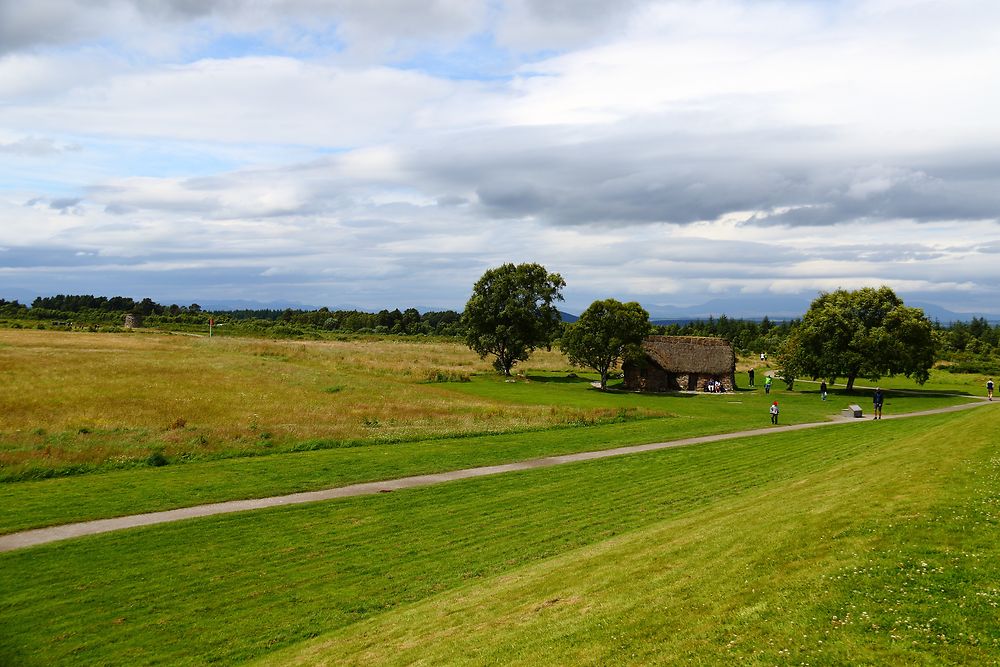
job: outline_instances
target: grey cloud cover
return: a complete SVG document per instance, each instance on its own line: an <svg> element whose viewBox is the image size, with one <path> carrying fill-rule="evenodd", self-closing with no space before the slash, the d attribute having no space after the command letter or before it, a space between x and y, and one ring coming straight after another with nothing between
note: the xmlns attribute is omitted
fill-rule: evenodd
<svg viewBox="0 0 1000 667"><path fill-rule="evenodd" d="M454 39L467 35L480 27L485 11L480 5L459 0L385 0L375 3L358 0L319 2L312 0L277 0L263 3L228 0L35 0L28 2L1 0L0 5L0 53L57 45L70 45L109 38L120 38L125 31L146 34L185 29L198 22L207 23L207 27L220 33L253 34L270 34L279 41L295 39L283 30L300 36L303 31L322 33L338 29L344 37L359 42L383 42L385 47L401 40L447 38ZM125 40L131 42L131 48L143 48L140 40Z"/></svg>
<svg viewBox="0 0 1000 667"><path fill-rule="evenodd" d="M0 255L0 274L31 282L30 256L40 258L34 284L42 291L91 291L110 282L100 271L166 299L267 296L311 303L352 302L375 307L421 304L461 306L469 286L486 267L505 261L540 261L571 278L566 301L580 306L604 296L690 304L734 294L806 294L838 286L886 282L905 293L941 296L981 307L1000 278L995 265L1000 205L1000 93L981 85L1000 74L985 24L1000 19L1000 8L985 2L926 2L760 3L740 0L603 3L527 0L433 3L289 0L267 3L114 0L22 3L0 0L0 155L0 245L18 251L16 267ZM54 272L41 261L64 247L90 252Z"/></svg>

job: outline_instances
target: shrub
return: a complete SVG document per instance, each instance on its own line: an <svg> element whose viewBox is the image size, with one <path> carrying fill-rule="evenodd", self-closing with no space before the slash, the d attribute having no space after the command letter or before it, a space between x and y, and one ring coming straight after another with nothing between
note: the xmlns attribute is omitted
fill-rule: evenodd
<svg viewBox="0 0 1000 667"><path fill-rule="evenodd" d="M451 370L447 371L443 370L432 370L426 375L424 382L427 383L465 382L469 382L471 379L469 374L464 372Z"/></svg>
<svg viewBox="0 0 1000 667"><path fill-rule="evenodd" d="M987 355L957 354L950 362L937 364L936 368L952 373L967 373L989 375L1000 375L1000 359Z"/></svg>
<svg viewBox="0 0 1000 667"><path fill-rule="evenodd" d="M146 462L147 465L153 467L159 467L167 465L169 462L165 456L162 449L156 449L147 457Z"/></svg>

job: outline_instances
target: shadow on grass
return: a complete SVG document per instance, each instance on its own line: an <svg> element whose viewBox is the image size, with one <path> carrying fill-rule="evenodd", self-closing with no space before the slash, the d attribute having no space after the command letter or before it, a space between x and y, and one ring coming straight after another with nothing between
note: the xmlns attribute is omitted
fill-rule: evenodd
<svg viewBox="0 0 1000 667"><path fill-rule="evenodd" d="M883 388L882 390L886 397L899 396L905 396L915 398L934 398L951 396L960 397L974 397L973 392L957 390L947 391L931 389L907 389ZM851 392L847 392L843 387L834 386L829 388L829 396L841 396L845 398L871 398L874 389L856 387ZM816 394L820 393L818 388L802 388L796 387L801 393Z"/></svg>
<svg viewBox="0 0 1000 667"><path fill-rule="evenodd" d="M590 387L590 391L600 392L607 395L613 395L628 396L641 395L642 397L655 398L695 398L699 395L694 392L668 391L669 392L639 392L624 388L624 384L620 383L614 385L610 384L604 391L596 387Z"/></svg>
<svg viewBox="0 0 1000 667"><path fill-rule="evenodd" d="M590 384L593 380L584 377L574 376L555 376L533 375L526 375L524 378L532 382L545 383L559 383L563 384L580 383Z"/></svg>

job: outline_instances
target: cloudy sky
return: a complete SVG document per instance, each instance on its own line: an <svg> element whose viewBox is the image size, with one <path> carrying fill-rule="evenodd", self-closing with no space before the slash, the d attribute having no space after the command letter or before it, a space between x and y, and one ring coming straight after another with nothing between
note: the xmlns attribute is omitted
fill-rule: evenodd
<svg viewBox="0 0 1000 667"><path fill-rule="evenodd" d="M482 271L505 262L538 261L567 280L565 310L578 313L597 297L639 301L654 314L719 299L753 305L813 298L820 290L888 284L909 301L933 303L961 312L1000 313L1000 7L994 0L619 0L0 0L0 298L76 292L153 298L161 302L288 301L318 306L461 308Z"/></svg>

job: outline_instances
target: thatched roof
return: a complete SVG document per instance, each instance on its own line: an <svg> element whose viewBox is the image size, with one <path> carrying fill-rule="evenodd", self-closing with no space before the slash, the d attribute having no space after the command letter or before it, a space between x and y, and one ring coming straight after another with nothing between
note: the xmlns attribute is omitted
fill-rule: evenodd
<svg viewBox="0 0 1000 667"><path fill-rule="evenodd" d="M696 373L722 375L733 373L735 366L735 355L731 346L727 341L719 338L686 336L649 336L642 342L642 349L651 361L666 371L674 373Z"/></svg>

